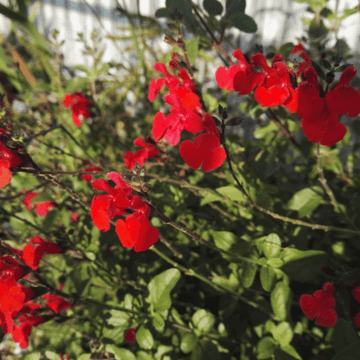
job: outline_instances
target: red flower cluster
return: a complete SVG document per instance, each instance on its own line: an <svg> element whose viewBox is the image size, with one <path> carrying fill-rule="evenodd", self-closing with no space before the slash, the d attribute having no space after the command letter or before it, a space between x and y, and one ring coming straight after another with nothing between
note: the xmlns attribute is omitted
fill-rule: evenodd
<svg viewBox="0 0 360 360"><path fill-rule="evenodd" d="M360 302L360 287L355 287L352 291L352 295L356 300L356 301ZM358 313L357 313L354 319L355 324L360 328L360 312Z"/></svg>
<svg viewBox="0 0 360 360"><path fill-rule="evenodd" d="M349 85L356 73L356 69L352 66L347 67L336 84L323 97L319 96L325 92L320 87L315 69L311 65L311 60L301 43L294 47L292 54L298 53L305 60L299 64L299 69L296 74L286 66L281 55L277 53L273 58L271 68L267 63L265 55L257 53L253 55L250 64L240 50L234 50L233 55L238 61L240 65L234 65L227 69L222 66L217 69L215 77L219 87L228 91L236 90L240 95L246 95L255 89L254 95L259 104L264 107L273 107L282 105L293 113L297 113L302 119L301 126L308 140L328 146L332 145L342 140L346 133L346 127L338 121L338 116L346 114L351 117L357 116L360 112L360 93L354 88ZM303 73L307 81L300 82L295 89L290 79L299 77ZM263 72L255 71L256 67L262 68Z"/></svg>
<svg viewBox="0 0 360 360"><path fill-rule="evenodd" d="M14 151L10 150L5 147L3 142L7 140L7 137L3 137L4 140L0 139L0 187L4 187L10 183L12 177L12 173L10 168L14 168L20 165L22 161L19 157ZM6 134L5 130L0 129L0 134Z"/></svg>
<svg viewBox="0 0 360 360"><path fill-rule="evenodd" d="M12 333L14 341L20 343L20 348L25 349L28 345L28 339L31 333L33 327L43 323L46 319L37 312L43 308L40 304L36 304L31 301L38 296L41 291L36 294L36 290L18 283L20 279L29 277L28 272L29 269L21 264L11 256L0 257L0 325L5 334ZM35 249L30 244L26 245L23 251L10 248L17 257L22 259L24 263L33 269L37 269L40 258L46 253L53 254L62 251L56 244L49 241L45 241L38 236L36 236L30 239L31 244L35 244ZM67 309L71 306L63 299L56 295L45 294L42 298L50 300L46 304L48 308L52 309L55 313L59 313L63 309Z"/></svg>
<svg viewBox="0 0 360 360"><path fill-rule="evenodd" d="M134 343L136 341L136 337L135 333L136 327L130 329L128 329L125 336L125 341L128 343Z"/></svg>
<svg viewBox="0 0 360 360"><path fill-rule="evenodd" d="M90 101L86 98L79 92L78 91L73 94L75 95L66 94L63 101L64 106L68 108L71 107L72 111L72 116L75 126L80 127L81 124L80 115L86 118L91 116L91 113L87 108L91 106L91 105Z"/></svg>
<svg viewBox="0 0 360 360"><path fill-rule="evenodd" d="M335 300L333 295L336 289L334 285L329 282L327 282L323 285L322 290L314 291L313 295L305 294L301 295L299 302L301 308L304 313L308 318L312 320L316 317L316 323L321 326L327 327L331 327L335 325L337 321L337 315L334 309L335 307Z"/></svg>
<svg viewBox="0 0 360 360"><path fill-rule="evenodd" d="M154 145L148 144L141 138L139 137L134 140L134 145L141 147L144 149L140 149L133 153L130 151L126 152L124 160L126 167L130 170L132 170L135 165L136 161L137 162L142 166L147 159L159 156L159 155L158 151Z"/></svg>
<svg viewBox="0 0 360 360"><path fill-rule="evenodd" d="M220 146L219 135L212 117L208 114L203 115L201 103L196 91L195 85L185 70L181 69L178 73L178 77L170 74L164 64L159 63L154 65L154 69L166 76L158 80L152 79L149 89L148 99L152 102L164 85L167 85L169 92L164 98L165 102L171 106L170 114L166 117L163 112L158 112L154 118L152 130L152 135L156 142L160 141L163 137L172 147L176 145L180 142L181 133L184 129L191 133L195 134L205 130L205 134L199 135L193 142L189 140L184 141L180 146L180 154L185 162L194 169L199 168L203 163L203 171L210 171L222 165L226 157L225 151ZM203 151L206 147L207 151Z"/></svg>
<svg viewBox="0 0 360 360"><path fill-rule="evenodd" d="M84 160L83 165L90 166L86 168L81 170L83 172L92 172L101 171L102 169L100 167L94 166L90 163ZM92 179L92 175L81 175L82 179L87 182L90 182Z"/></svg>
<svg viewBox="0 0 360 360"><path fill-rule="evenodd" d="M49 210L53 208L55 208L56 204L54 201L42 201L44 202L39 202L35 204L35 212L41 217L42 217L46 216ZM30 210L33 208L32 201L39 193L29 191L28 193L25 189L21 191L23 192L21 193L27 193L24 199L24 203L27 209Z"/></svg>
<svg viewBox="0 0 360 360"><path fill-rule="evenodd" d="M150 207L137 196L133 192L132 188L124 182L119 173L115 172L111 172L106 175L117 185L113 189L104 179L99 179L92 182L92 188L107 192L109 195L95 195L92 200L91 207L91 217L96 227L101 231L108 231L110 228L110 220L117 216L121 216L126 214L128 209L136 210L132 214L126 217L125 221L120 219L116 221L116 232L123 246L129 248L133 248L137 252L146 250L157 242L159 235L159 231L151 226L148 218L151 212Z"/></svg>

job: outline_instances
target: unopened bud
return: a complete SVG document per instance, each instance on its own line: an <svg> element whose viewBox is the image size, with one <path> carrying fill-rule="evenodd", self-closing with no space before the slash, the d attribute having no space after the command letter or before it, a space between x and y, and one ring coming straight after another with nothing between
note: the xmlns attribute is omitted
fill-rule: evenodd
<svg viewBox="0 0 360 360"><path fill-rule="evenodd" d="M228 115L227 113L227 109L225 107L222 112L222 117L224 120L227 119Z"/></svg>
<svg viewBox="0 0 360 360"><path fill-rule="evenodd" d="M172 52L171 55L172 60L174 60L176 62L184 62L184 59L180 54L176 52Z"/></svg>
<svg viewBox="0 0 360 360"><path fill-rule="evenodd" d="M335 77L333 72L328 72L326 75L326 82L327 84L331 84L334 80L334 76Z"/></svg>
<svg viewBox="0 0 360 360"><path fill-rule="evenodd" d="M174 70L180 70L180 67L178 63L173 60L172 59L169 63L169 67Z"/></svg>

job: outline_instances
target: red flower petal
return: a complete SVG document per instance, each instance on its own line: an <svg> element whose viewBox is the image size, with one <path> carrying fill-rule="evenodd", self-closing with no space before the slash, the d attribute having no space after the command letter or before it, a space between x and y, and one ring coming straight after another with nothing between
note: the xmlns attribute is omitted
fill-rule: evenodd
<svg viewBox="0 0 360 360"><path fill-rule="evenodd" d="M355 316L354 320L355 324L360 328L360 313L359 313Z"/></svg>
<svg viewBox="0 0 360 360"><path fill-rule="evenodd" d="M215 79L218 85L221 89L223 89L227 86L229 79L229 78L227 74L227 70L223 65L216 70L215 77Z"/></svg>
<svg viewBox="0 0 360 360"><path fill-rule="evenodd" d="M281 105L289 98L290 93L288 89L284 87L277 86L275 85L267 89L263 86L257 87L254 93L255 98L262 107L273 107Z"/></svg>
<svg viewBox="0 0 360 360"><path fill-rule="evenodd" d="M355 287L352 291L352 295L359 303L360 301L360 287Z"/></svg>
<svg viewBox="0 0 360 360"><path fill-rule="evenodd" d="M302 294L299 300L300 307L306 316L307 317L312 320L318 315L320 311L320 307L319 306L311 295L307 294Z"/></svg>
<svg viewBox="0 0 360 360"><path fill-rule="evenodd" d="M335 144L343 139L347 131L347 130L344 124L340 123L339 123L334 126L328 126L326 129L320 142L321 145L330 146Z"/></svg>
<svg viewBox="0 0 360 360"><path fill-rule="evenodd" d="M166 120L165 116L162 112L158 112L155 116L153 122L152 131L152 135L155 141L157 142L163 138L165 134L168 124L167 120Z"/></svg>
<svg viewBox="0 0 360 360"><path fill-rule="evenodd" d="M332 327L336 324L337 320L337 315L334 309L324 309L322 308L321 307L319 316L316 319L316 323L321 326L328 327Z"/></svg>

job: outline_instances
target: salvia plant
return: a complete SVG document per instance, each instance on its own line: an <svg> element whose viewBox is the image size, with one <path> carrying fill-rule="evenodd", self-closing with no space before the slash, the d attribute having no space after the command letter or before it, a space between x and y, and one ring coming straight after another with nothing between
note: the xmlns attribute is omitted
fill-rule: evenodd
<svg viewBox="0 0 360 360"><path fill-rule="evenodd" d="M90 68L83 65L65 67L61 29L52 31L48 40L33 25L34 13L26 17L27 0L0 6L0 13L12 21L10 36L0 44L0 236L0 293L1 359L217 360L256 359L350 360L360 358L360 296L360 174L359 170L360 94L356 67L345 39L337 38L341 21L359 11L357 7L340 13L327 7L327 1L308 1L307 35L276 48L255 45L246 52L238 46L243 34L257 32L255 20L245 14L246 0L203 0L200 6L189 0L166 0L166 7L157 10L155 19L128 13L125 7L118 5L116 14L129 20L123 36L94 31L90 35L79 33L78 38L92 64ZM102 38L107 37L122 52L119 62L103 62ZM169 45L167 53L158 46L163 40Z"/></svg>

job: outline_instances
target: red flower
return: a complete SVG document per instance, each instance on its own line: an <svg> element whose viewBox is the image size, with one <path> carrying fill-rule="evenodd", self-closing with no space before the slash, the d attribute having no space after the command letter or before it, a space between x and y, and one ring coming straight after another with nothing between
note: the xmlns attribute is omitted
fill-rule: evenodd
<svg viewBox="0 0 360 360"><path fill-rule="evenodd" d="M185 140L181 143L179 148L180 154L183 159L191 168L198 169L202 165L203 171L208 172L221 166L226 158L226 152L220 145L219 134L214 121L209 114L205 114L203 123L206 130L205 134L198 135L194 141L189 140Z"/></svg>
<svg viewBox="0 0 360 360"><path fill-rule="evenodd" d="M125 336L125 341L128 343L133 343L137 340L136 339L135 333L136 327L130 329L128 329Z"/></svg>
<svg viewBox="0 0 360 360"><path fill-rule="evenodd" d="M71 306L67 301L57 295L48 294L44 294L43 297L44 300L49 300L46 302L46 306L47 306L51 309L57 314L60 313L61 310L66 310L70 308Z"/></svg>
<svg viewBox="0 0 360 360"><path fill-rule="evenodd" d="M115 224L116 224L116 232L123 246L127 248L134 248L135 252L145 251L157 242L159 235L159 231L155 228L151 227L150 223L147 217L143 214L138 211L128 216L125 220L117 220Z"/></svg>
<svg viewBox="0 0 360 360"><path fill-rule="evenodd" d="M101 171L101 168L99 167L93 166L92 167L90 163L86 164L91 166L87 168L80 170L83 172L92 172ZM81 175L82 179L87 182L90 182L92 179L92 175Z"/></svg>
<svg viewBox="0 0 360 360"><path fill-rule="evenodd" d="M233 51L232 55L239 61L239 65L232 65L228 70L223 66L218 68L215 74L215 78L218 84L218 86L222 89L226 88L227 91L235 90L240 95L245 95L249 93L258 85L262 82L264 78L264 74L253 70L253 65L247 62L247 61L241 50L238 49Z"/></svg>
<svg viewBox="0 0 360 360"><path fill-rule="evenodd" d="M134 145L143 147L143 149L140 149L135 152L135 154L130 151L128 151L125 155L125 164L129 170L132 170L135 165L136 161L137 162L142 166L147 159L159 156L159 155L158 151L154 145L148 144L141 138L139 137L134 140Z"/></svg>
<svg viewBox="0 0 360 360"><path fill-rule="evenodd" d="M75 92L74 95L66 94L64 98L63 103L67 108L70 107L72 108L72 116L74 124L78 127L81 125L81 121L79 116L81 115L85 118L90 117L91 113L87 108L91 106L91 105L90 101L86 98L79 92Z"/></svg>
<svg viewBox="0 0 360 360"><path fill-rule="evenodd" d="M291 52L291 54L294 54L299 53L300 57L302 57L304 61L300 63L298 63L299 69L296 74L296 77L299 77L310 65L311 67L311 59L306 52L304 47L301 43L299 39L298 38L299 44L295 46Z"/></svg>
<svg viewBox="0 0 360 360"><path fill-rule="evenodd" d="M304 313L308 318L312 320L316 317L316 323L321 326L327 327L331 327L335 325L337 321L337 315L334 309L335 305L335 300L333 294L335 290L335 286L328 282L323 285L322 290L315 291L312 296L308 294L301 295L299 302L301 308Z"/></svg>
<svg viewBox="0 0 360 360"><path fill-rule="evenodd" d="M33 208L32 201L38 194L37 192L34 192L28 191L24 199L24 203L27 209L30 210ZM22 190L23 193L26 193L26 190Z"/></svg>
<svg viewBox="0 0 360 360"><path fill-rule="evenodd" d="M359 303L360 301L360 287L355 287L352 291L352 295Z"/></svg>
<svg viewBox="0 0 360 360"><path fill-rule="evenodd" d="M255 90L254 94L255 98L262 107L275 107L284 104L290 98L291 94L289 89L292 85L291 84L289 75L290 71L283 62L283 58L280 54L276 54L273 59L271 68L267 64L266 57L262 54L255 54L251 57L254 64L263 68L266 73L262 82Z"/></svg>
<svg viewBox="0 0 360 360"><path fill-rule="evenodd" d="M13 333L12 331L13 341L19 343L21 349L26 349L28 345L28 340L31 333L33 327L38 325L44 322L46 320L41 316L37 315L29 316L24 314L19 317L18 320L20 322L20 326L15 326Z"/></svg>
<svg viewBox="0 0 360 360"><path fill-rule="evenodd" d="M95 195L92 201L91 208L91 216L96 227L101 231L108 231L110 228L110 220L117 216L125 215L127 209L137 210L124 220L116 220L116 231L123 246L130 248L134 247L135 251L144 251L154 244L158 239L159 232L154 228L151 227L148 218L151 212L150 207L137 196L133 192L132 188L123 181L119 173L113 172L106 175L117 184L114 189L103 179L96 180L92 182L92 188L108 192L108 195Z"/></svg>
<svg viewBox="0 0 360 360"><path fill-rule="evenodd" d="M27 244L24 248L21 256L26 265L30 266L34 271L38 268L40 260L46 253L50 254L54 254L58 253L63 250L53 242L44 240L38 236L36 236L30 239L30 244Z"/></svg>
<svg viewBox="0 0 360 360"><path fill-rule="evenodd" d="M80 214L76 212L74 212L70 214L71 223L72 222L77 222L80 216Z"/></svg>
<svg viewBox="0 0 360 360"><path fill-rule="evenodd" d="M51 208L55 208L56 204L54 201L44 201L35 204L35 211L38 215L42 217L46 216L46 215Z"/></svg>
<svg viewBox="0 0 360 360"><path fill-rule="evenodd" d="M165 75L166 79L152 80L150 85L148 98L152 102L161 88L166 84L169 90L169 94L165 95L164 100L172 107L169 114L166 118L162 112L158 112L154 119L152 131L152 135L156 142L163 138L172 146L177 145L180 140L181 133L184 129L192 133L199 133L202 129L202 125L200 116L201 112L201 106L199 97L196 93L196 89L187 72L183 69L178 72L178 77L170 74L167 70L164 64L159 63L154 65L155 69Z"/></svg>
<svg viewBox="0 0 360 360"><path fill-rule="evenodd" d="M360 313L357 313L357 314L354 319L355 324L360 328Z"/></svg>
<svg viewBox="0 0 360 360"><path fill-rule="evenodd" d="M21 160L17 154L13 151L6 148L3 144L1 140L0 141L0 187L4 187L10 183L12 177L12 173L10 169L18 166L21 164Z"/></svg>

